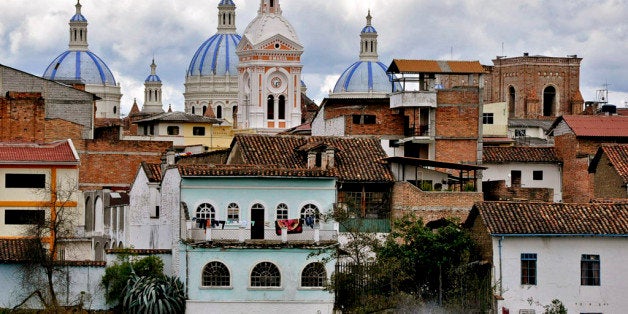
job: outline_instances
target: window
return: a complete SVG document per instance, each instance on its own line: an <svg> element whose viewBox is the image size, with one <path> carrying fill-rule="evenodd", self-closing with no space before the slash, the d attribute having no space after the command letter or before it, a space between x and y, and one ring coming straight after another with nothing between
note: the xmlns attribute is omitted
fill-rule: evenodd
<svg viewBox="0 0 628 314"><path fill-rule="evenodd" d="M167 134L170 135L179 135L179 127L177 126L168 126L167 129Z"/></svg>
<svg viewBox="0 0 628 314"><path fill-rule="evenodd" d="M533 171L533 180L543 180L543 171Z"/></svg>
<svg viewBox="0 0 628 314"><path fill-rule="evenodd" d="M150 218L154 219L158 219L159 218L160 210L160 206L154 206L154 210L150 213Z"/></svg>
<svg viewBox="0 0 628 314"><path fill-rule="evenodd" d="M44 223L45 217L45 210L5 210L5 225L19 225L36 224L40 224Z"/></svg>
<svg viewBox="0 0 628 314"><path fill-rule="evenodd" d="M234 203L230 203L228 206L227 211L227 220L230 222L238 222L239 220L239 208L238 204Z"/></svg>
<svg viewBox="0 0 628 314"><path fill-rule="evenodd" d="M586 286L600 286L600 255L591 255L583 254L581 260L581 285Z"/></svg>
<svg viewBox="0 0 628 314"><path fill-rule="evenodd" d="M5 176L5 188L45 188L45 174L14 174L7 173Z"/></svg>
<svg viewBox="0 0 628 314"><path fill-rule="evenodd" d="M521 253L521 285L536 285L536 280L537 258L537 254L533 253Z"/></svg>
<svg viewBox="0 0 628 314"><path fill-rule="evenodd" d="M274 97L273 95L269 95L267 99L267 119L270 120L274 120Z"/></svg>
<svg viewBox="0 0 628 314"><path fill-rule="evenodd" d="M250 282L250 287L280 287L281 283L281 276L279 270L275 264L268 262L261 262L254 267L251 273Z"/></svg>
<svg viewBox="0 0 628 314"><path fill-rule="evenodd" d="M202 286L209 287L230 287L230 273L227 267L223 263L216 261L206 264L202 273Z"/></svg>
<svg viewBox="0 0 628 314"><path fill-rule="evenodd" d="M277 220L281 220L288 219L288 207L286 204L282 203L278 205L276 209Z"/></svg>
<svg viewBox="0 0 628 314"><path fill-rule="evenodd" d="M205 134L205 127L193 127L193 135L196 136L204 136Z"/></svg>
<svg viewBox="0 0 628 314"><path fill-rule="evenodd" d="M524 137L526 137L526 130L524 129L515 129L515 138Z"/></svg>
<svg viewBox="0 0 628 314"><path fill-rule="evenodd" d="M196 213L196 217L200 219L209 219L214 220L215 218L215 211L214 207L210 204L206 203L203 203L197 207Z"/></svg>
<svg viewBox="0 0 628 314"><path fill-rule="evenodd" d="M311 204L306 204L301 210L301 219L305 219L309 217L313 217L315 222L316 221L317 221L319 217L319 212L318 208L315 205Z"/></svg>
<svg viewBox="0 0 628 314"><path fill-rule="evenodd" d="M319 262L315 262L307 265L303 270L301 276L301 287L323 287L326 281L327 276L325 268L323 264Z"/></svg>
<svg viewBox="0 0 628 314"><path fill-rule="evenodd" d="M521 183L522 173L520 170L511 170L511 187L519 188L521 187Z"/></svg>
<svg viewBox="0 0 628 314"><path fill-rule="evenodd" d="M222 119L222 114L223 116L222 109L222 105L221 107L220 105L216 107L216 118L221 119Z"/></svg>
<svg viewBox="0 0 628 314"><path fill-rule="evenodd" d="M483 124L494 124L494 113L483 113Z"/></svg>
<svg viewBox="0 0 628 314"><path fill-rule="evenodd" d="M376 122L376 116L374 115L354 115L352 116L353 122L353 124L375 124Z"/></svg>
<svg viewBox="0 0 628 314"><path fill-rule="evenodd" d="M286 106L286 102L285 97L286 96L283 95L279 96L278 111L278 119L283 120L285 119Z"/></svg>

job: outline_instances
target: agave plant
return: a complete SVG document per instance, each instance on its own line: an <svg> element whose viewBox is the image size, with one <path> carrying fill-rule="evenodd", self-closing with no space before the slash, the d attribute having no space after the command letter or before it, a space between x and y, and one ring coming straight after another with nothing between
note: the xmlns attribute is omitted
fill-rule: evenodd
<svg viewBox="0 0 628 314"><path fill-rule="evenodd" d="M183 283L177 277L151 277L139 276L132 274L123 293L123 308L126 313L185 313L185 296Z"/></svg>

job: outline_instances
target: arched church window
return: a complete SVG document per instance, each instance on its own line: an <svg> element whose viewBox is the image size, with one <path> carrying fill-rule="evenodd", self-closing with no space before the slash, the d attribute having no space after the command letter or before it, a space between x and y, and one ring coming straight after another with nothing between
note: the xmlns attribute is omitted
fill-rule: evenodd
<svg viewBox="0 0 628 314"><path fill-rule="evenodd" d="M203 106L202 111L202 112L203 117L205 115L207 110L207 106Z"/></svg>
<svg viewBox="0 0 628 314"><path fill-rule="evenodd" d="M191 109L193 115L194 113L195 115L195 108L196 107L192 106L192 111Z"/></svg>
<svg viewBox="0 0 628 314"><path fill-rule="evenodd" d="M267 99L267 119L269 120L273 120L274 118L274 97L273 95L269 95Z"/></svg>
<svg viewBox="0 0 628 314"><path fill-rule="evenodd" d="M274 0L270 0L270 6L271 8L274 7Z"/></svg>
<svg viewBox="0 0 628 314"><path fill-rule="evenodd" d="M80 40L83 41L83 33L81 29L79 32L80 36Z"/></svg>
<svg viewBox="0 0 628 314"><path fill-rule="evenodd" d="M543 116L553 116L555 113L555 109L556 91L555 87L551 86L548 86L548 87L544 89L543 96Z"/></svg>
<svg viewBox="0 0 628 314"><path fill-rule="evenodd" d="M77 31L78 30L74 29L74 39L76 42L77 38Z"/></svg>
<svg viewBox="0 0 628 314"><path fill-rule="evenodd" d="M117 114L117 106L114 106L113 109L113 113L116 114Z"/></svg>
<svg viewBox="0 0 628 314"><path fill-rule="evenodd" d="M216 116L218 119L222 119L222 114L223 116L222 109L222 105L221 107L220 105L216 107Z"/></svg>
<svg viewBox="0 0 628 314"><path fill-rule="evenodd" d="M285 119L285 97L284 95L280 95L279 97L278 110L278 119L283 120Z"/></svg>
<svg viewBox="0 0 628 314"><path fill-rule="evenodd" d="M516 95L515 88L512 86L510 86L509 89L508 108L509 106L509 117L514 117L515 115L515 103Z"/></svg>

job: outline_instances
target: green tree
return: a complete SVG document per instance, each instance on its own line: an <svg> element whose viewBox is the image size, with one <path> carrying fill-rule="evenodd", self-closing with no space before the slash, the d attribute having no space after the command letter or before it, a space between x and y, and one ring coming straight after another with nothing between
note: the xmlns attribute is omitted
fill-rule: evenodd
<svg viewBox="0 0 628 314"><path fill-rule="evenodd" d="M561 301L557 299L553 299L550 305L544 306L545 311L544 314L567 314L567 309L566 309Z"/></svg>
<svg viewBox="0 0 628 314"><path fill-rule="evenodd" d="M117 305L122 303L123 293L129 281L134 275L138 277L145 277L164 278L163 269L164 263L158 256L149 256L139 259L134 259L132 255L128 254L120 254L116 262L105 269L105 273L101 281L105 289L105 293L106 301L112 305Z"/></svg>

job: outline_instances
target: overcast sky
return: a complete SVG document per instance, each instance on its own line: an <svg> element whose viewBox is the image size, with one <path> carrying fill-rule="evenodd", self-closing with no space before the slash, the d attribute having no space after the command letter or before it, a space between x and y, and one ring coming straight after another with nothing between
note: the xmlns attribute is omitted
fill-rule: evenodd
<svg viewBox="0 0 628 314"><path fill-rule="evenodd" d="M303 56L303 79L308 87L308 96L318 103L326 96L343 70L359 58L359 33L364 25L368 8L372 11L373 23L379 34L379 60L388 65L393 58L475 60L490 66L497 55L520 56L526 51L533 55L559 56L576 55L582 57L580 87L585 100L595 100L595 92L609 83L610 102L622 107L628 98L628 0L499 0L281 0L283 14L294 26L305 49ZM150 72L149 66L154 54L158 73L164 84L164 108L171 104L175 110L182 110L185 73L195 51L205 40L216 32L217 0L82 0L82 12L89 22L89 49L106 62L123 89L122 112L126 114L135 98L143 105L143 81ZM40 76L53 59L68 48L68 20L74 15L76 0L0 0L0 63L21 70ZM235 0L238 32L242 32L256 14L259 6L259 0Z"/></svg>

